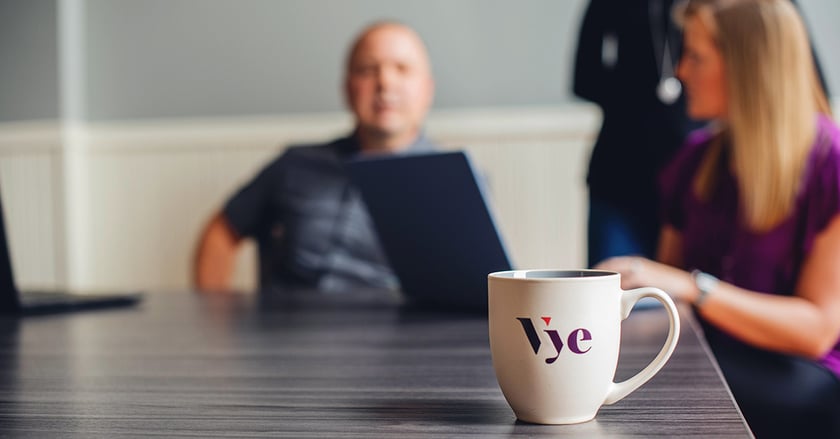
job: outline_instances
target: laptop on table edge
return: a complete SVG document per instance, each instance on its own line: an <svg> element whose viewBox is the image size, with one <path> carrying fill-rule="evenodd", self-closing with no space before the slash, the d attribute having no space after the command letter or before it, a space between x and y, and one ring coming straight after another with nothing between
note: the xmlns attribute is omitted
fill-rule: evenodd
<svg viewBox="0 0 840 439"><path fill-rule="evenodd" d="M138 303L143 296L140 292L113 293L107 294L78 294L61 291L22 291L18 289L14 278L9 249L2 202L0 198L0 314L34 315L83 310L128 306Z"/></svg>

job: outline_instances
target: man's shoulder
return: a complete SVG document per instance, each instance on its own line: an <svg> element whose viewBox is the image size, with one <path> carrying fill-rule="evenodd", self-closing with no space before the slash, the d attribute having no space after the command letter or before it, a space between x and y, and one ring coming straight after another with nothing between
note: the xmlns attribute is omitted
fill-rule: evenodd
<svg viewBox="0 0 840 439"><path fill-rule="evenodd" d="M267 166L273 168L282 168L290 166L296 166L304 163L319 162L335 162L339 160L342 153L346 150L353 147L350 138L344 137L330 141L319 143L304 143L292 144L287 147Z"/></svg>
<svg viewBox="0 0 840 439"><path fill-rule="evenodd" d="M339 162L344 158L350 157L359 151L359 145L351 135L334 139L330 141L318 143L305 143L289 145L273 162L272 166L283 166L294 165L309 162ZM421 135L417 140L399 153L404 154L435 152L441 150L440 146L428 138Z"/></svg>
<svg viewBox="0 0 840 439"><path fill-rule="evenodd" d="M319 143L297 144L289 145L279 159L296 163L302 161L338 161L344 158L350 157L359 152L360 148L355 139L351 136L337 138L329 142ZM441 150L440 146L422 134L414 142L404 149L394 154L407 154L435 152Z"/></svg>
<svg viewBox="0 0 840 439"><path fill-rule="evenodd" d="M295 144L289 145L282 155L294 158L313 158L337 156L342 151L352 147L350 138L346 137L342 137L327 142Z"/></svg>
<svg viewBox="0 0 840 439"><path fill-rule="evenodd" d="M436 143L424 135L421 135L409 148L409 152L423 153L440 151L442 148Z"/></svg>

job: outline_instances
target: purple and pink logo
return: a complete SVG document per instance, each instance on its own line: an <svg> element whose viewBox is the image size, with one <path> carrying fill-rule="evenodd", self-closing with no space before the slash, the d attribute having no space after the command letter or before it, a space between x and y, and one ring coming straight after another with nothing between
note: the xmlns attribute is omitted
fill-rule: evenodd
<svg viewBox="0 0 840 439"><path fill-rule="evenodd" d="M571 331L566 338L566 344L557 330L551 329L543 329L543 332L547 334L557 354L544 360L548 364L553 364L559 357L564 347L567 346L572 353L580 355L585 354L590 351L591 347L592 336L590 331L584 328L578 328ZM542 342L540 336L531 318L518 317L517 319L521 324L535 355L538 355ZM539 317L544 323L545 327L549 327L551 322L551 317Z"/></svg>

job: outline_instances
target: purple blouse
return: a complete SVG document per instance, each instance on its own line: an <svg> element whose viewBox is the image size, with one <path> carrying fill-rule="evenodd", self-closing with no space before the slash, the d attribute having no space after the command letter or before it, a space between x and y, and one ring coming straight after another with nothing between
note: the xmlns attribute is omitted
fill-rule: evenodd
<svg viewBox="0 0 840 439"><path fill-rule="evenodd" d="M728 171L723 173L710 200L705 202L698 199L692 189L693 179L713 134L707 130L696 131L689 136L685 146L663 172L660 179L663 202L663 220L681 232L682 238L684 268L702 270L736 286L755 291L785 295L793 295L805 259L813 246L815 238L840 211L840 128L828 117L820 116L816 143L809 156L802 188L797 197L795 208L787 219L768 232L754 233L744 226L739 207L739 191L733 175ZM838 344L821 362L840 376L840 339Z"/></svg>

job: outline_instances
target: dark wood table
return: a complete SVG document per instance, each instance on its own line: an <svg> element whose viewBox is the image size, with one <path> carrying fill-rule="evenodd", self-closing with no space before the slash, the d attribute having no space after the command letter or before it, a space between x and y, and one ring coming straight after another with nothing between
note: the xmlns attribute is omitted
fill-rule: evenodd
<svg viewBox="0 0 840 439"><path fill-rule="evenodd" d="M617 404L603 407L594 421L569 426L542 426L517 422L498 388L492 368L485 316L417 310L398 306L398 299L373 291L334 296L302 292L268 299L252 295L205 296L193 293L149 293L137 308L23 318L1 317L0 327L0 437L233 437L368 438L552 436L593 437L750 437L750 433L684 309L681 341L667 366L646 385ZM663 310L635 311L625 323L618 379L632 374L654 357L665 337L667 319Z"/></svg>

